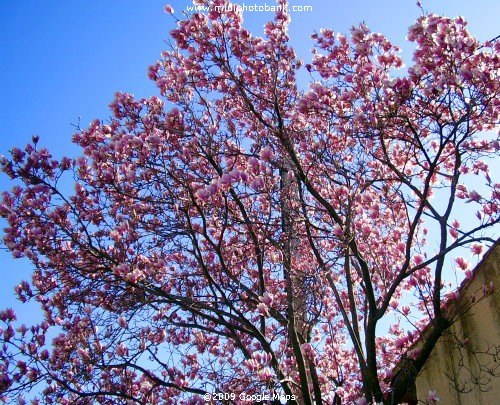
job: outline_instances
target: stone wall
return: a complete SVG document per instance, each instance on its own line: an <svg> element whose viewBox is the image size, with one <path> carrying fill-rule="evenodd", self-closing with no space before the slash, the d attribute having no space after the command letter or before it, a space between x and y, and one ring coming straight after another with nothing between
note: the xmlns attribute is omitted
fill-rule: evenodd
<svg viewBox="0 0 500 405"><path fill-rule="evenodd" d="M472 280L468 280L462 284L460 297L450 309L450 313L460 313L474 301L474 304L466 314L459 317L449 330L441 337L424 367L417 377L416 384L417 398L422 401L427 401L430 390L435 391L440 399L439 405L495 405L500 403L500 247L498 243L486 253L480 264L476 267ZM492 293L490 289L490 281L495 285ZM484 285L488 293L484 294Z"/></svg>

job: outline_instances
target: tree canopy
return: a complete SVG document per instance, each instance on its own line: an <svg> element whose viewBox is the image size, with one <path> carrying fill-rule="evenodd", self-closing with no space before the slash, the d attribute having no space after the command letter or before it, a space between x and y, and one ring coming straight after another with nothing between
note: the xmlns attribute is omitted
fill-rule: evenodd
<svg viewBox="0 0 500 405"><path fill-rule="evenodd" d="M21 324L11 309L0 312L4 344L0 351L0 396L5 401L22 397L37 385L39 403L205 404L205 394L214 394L206 402L251 403L266 394L302 404L399 403L445 329L455 320L447 317L446 308L455 297L456 281L472 275L463 247L479 257L486 246L495 244L499 213L500 186L488 171L488 160L499 155L498 131L500 99L498 42L481 43L468 33L465 19L423 14L409 30L407 38L415 44L412 64L405 68L397 47L364 25L354 26L348 36L325 29L311 35L316 42L311 63L303 64L289 44L289 15L281 10L265 26L265 37L255 36L244 27L241 11L218 0L208 3L211 11L186 15L171 33L171 46L148 71L162 95L141 99L119 92L111 105L112 117L78 131L72 139L82 149L82 157L57 159L35 139L23 149L13 148L9 157L1 157L2 170L18 184L2 196L0 215L8 221L3 241L15 257L27 257L33 264L33 278L15 288L21 301L37 300L46 318L35 326ZM298 85L298 73L311 76L306 89ZM427 340L417 349L414 345L425 327ZM405 375L393 371L402 361L408 368Z"/></svg>

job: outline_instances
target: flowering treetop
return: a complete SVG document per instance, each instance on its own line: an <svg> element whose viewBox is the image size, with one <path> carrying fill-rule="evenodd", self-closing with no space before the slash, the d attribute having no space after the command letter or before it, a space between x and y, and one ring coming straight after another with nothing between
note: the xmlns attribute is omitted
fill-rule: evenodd
<svg viewBox="0 0 500 405"><path fill-rule="evenodd" d="M349 37L326 29L314 34L313 62L304 66L288 43L289 14L279 11L265 26L264 37L257 37L244 28L240 10L220 11L223 1L215 0L207 13L195 13L180 21L171 34L174 43L148 71L162 93L144 100L119 92L111 105L113 116L106 122L96 121L73 136L83 156L57 160L36 141L1 160L3 171L20 184L3 194L0 215L9 222L3 240L15 257L27 257L34 265L33 279L16 287L21 301L37 299L46 316L39 325L17 327L13 311L1 311L4 344L0 352L0 392L4 399L22 397L32 386L41 385L40 401L67 403L204 403L204 393L221 392L235 394L235 402L248 403L245 396L265 392L284 394L291 403L351 403L355 401L396 403L403 397L411 373L393 375L393 366L404 360L418 373L437 340L452 321L444 310L454 291L443 276L470 270L468 260L454 252L463 246L480 256L484 244L495 243L495 227L499 221L500 186L488 170L487 159L498 155L499 87L499 43L480 43L466 31L466 21L425 14L409 30L408 39L416 43L412 64L405 71L396 46L363 25L353 27ZM295 76L301 68L311 72L309 88L299 89ZM426 324L430 330L426 343L417 350L410 349ZM467 203L472 216L461 224L456 209ZM44 339L51 330L56 331L51 345Z"/></svg>

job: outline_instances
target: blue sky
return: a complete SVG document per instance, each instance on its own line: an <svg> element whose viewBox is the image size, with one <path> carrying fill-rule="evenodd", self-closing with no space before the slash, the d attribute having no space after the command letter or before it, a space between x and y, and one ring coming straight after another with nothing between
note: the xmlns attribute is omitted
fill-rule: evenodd
<svg viewBox="0 0 500 405"><path fill-rule="evenodd" d="M40 135L40 145L48 147L57 158L63 155L76 156L79 152L70 142L75 128L71 125L79 123L84 128L95 118L104 119L109 116L108 106L116 91L125 91L141 97L159 93L147 78L147 68L158 58L175 23L173 18L163 12L163 7L170 2L178 16L191 4L188 0L98 0L30 0L16 1L0 0L0 153L6 155L13 146L24 146L34 134ZM383 33L402 48L406 59L410 59L409 47L405 40L407 29L420 14L414 0L347 1L331 0L294 0L290 4L312 6L312 12L294 12L290 32L293 44L300 58L308 60L311 43L308 35L324 26L345 33L351 25L364 21L374 31ZM472 1L463 0L447 1L424 1L423 5L429 11L450 16L463 15L470 21L469 30L481 40L491 39L499 34L498 21L500 2L496 0ZM14 305L12 288L19 280L30 278L30 263L12 260L10 254L0 251L0 308ZM258 12L246 12L245 19L254 33L261 35L263 22L272 17L272 13ZM237 0L238 4L255 5L274 4L272 0ZM11 189L12 183L0 172L0 191ZM20 312L30 311L28 307Z"/></svg>

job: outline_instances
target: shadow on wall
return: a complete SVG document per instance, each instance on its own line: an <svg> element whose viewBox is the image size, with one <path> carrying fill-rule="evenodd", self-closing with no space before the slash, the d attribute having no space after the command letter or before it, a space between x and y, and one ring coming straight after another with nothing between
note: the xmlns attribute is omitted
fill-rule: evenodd
<svg viewBox="0 0 500 405"><path fill-rule="evenodd" d="M408 404L435 403L428 399L435 393L440 400L438 404L469 405L495 405L499 403L500 393L500 290L500 246L498 241L484 256L474 270L471 278L464 281L459 289L459 298L451 304L447 310L448 318L455 320L451 327L440 338L423 368L417 376L415 386L409 388L405 400ZM421 340L426 338L424 330Z"/></svg>

